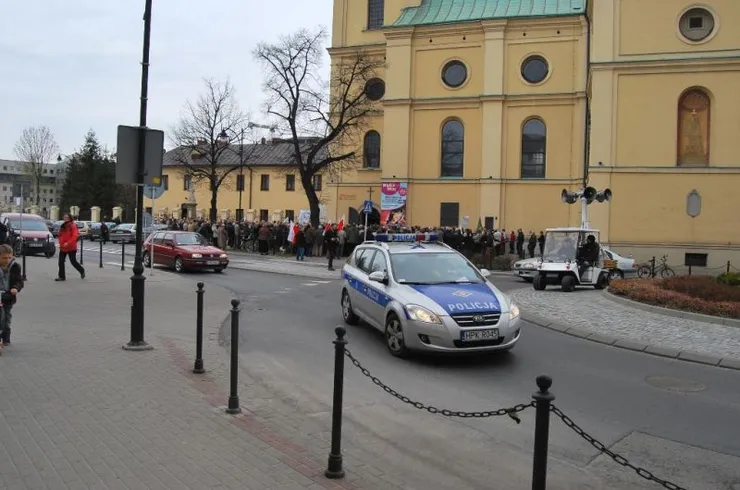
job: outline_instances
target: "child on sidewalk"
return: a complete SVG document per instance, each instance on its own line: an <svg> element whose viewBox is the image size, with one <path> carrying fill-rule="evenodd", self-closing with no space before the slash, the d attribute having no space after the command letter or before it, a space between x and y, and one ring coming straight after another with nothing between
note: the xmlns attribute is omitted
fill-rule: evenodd
<svg viewBox="0 0 740 490"><path fill-rule="evenodd" d="M23 287L22 273L20 264L14 260L12 247L3 243L0 247L0 300L2 304L0 315L0 356L2 353L4 346L10 344L11 322L12 317L11 310L17 299L17 295Z"/></svg>

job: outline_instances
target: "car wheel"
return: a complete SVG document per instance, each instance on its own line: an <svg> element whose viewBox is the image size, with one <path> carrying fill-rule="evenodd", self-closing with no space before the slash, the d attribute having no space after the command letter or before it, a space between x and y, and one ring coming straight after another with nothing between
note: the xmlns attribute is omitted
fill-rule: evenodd
<svg viewBox="0 0 740 490"><path fill-rule="evenodd" d="M624 274L621 270L615 269L613 269L609 271L609 281L619 280L624 278Z"/></svg>
<svg viewBox="0 0 740 490"><path fill-rule="evenodd" d="M184 265L181 257L176 257L174 263L174 268L176 272L180 273L184 272Z"/></svg>
<svg viewBox="0 0 740 490"><path fill-rule="evenodd" d="M54 257L55 253L55 251L50 251L45 253L46 258L50 258Z"/></svg>
<svg viewBox="0 0 740 490"><path fill-rule="evenodd" d="M594 286L595 290L602 290L607 288L609 284L609 280L610 274L608 273L604 273L602 272L599 276Z"/></svg>
<svg viewBox="0 0 740 490"><path fill-rule="evenodd" d="M533 288L538 291L541 291L546 289L546 284L545 279L542 275L538 274L533 279Z"/></svg>
<svg viewBox="0 0 740 490"><path fill-rule="evenodd" d="M145 251L142 258L144 267L148 268L149 266L150 268L150 262L151 262L149 253Z"/></svg>
<svg viewBox="0 0 740 490"><path fill-rule="evenodd" d="M349 294L345 289L342 293L341 303L343 318L345 323L349 325L357 325L359 322L359 317L355 313L352 308L351 301Z"/></svg>
<svg viewBox="0 0 740 490"><path fill-rule="evenodd" d="M386 345L389 351L393 356L401 358L407 357L409 352L405 345L404 335L401 322L395 313L390 313L386 320L385 331Z"/></svg>
<svg viewBox="0 0 740 490"><path fill-rule="evenodd" d="M575 290L576 284L576 278L572 275L564 275L561 281L561 287L562 291L567 292L571 292Z"/></svg>

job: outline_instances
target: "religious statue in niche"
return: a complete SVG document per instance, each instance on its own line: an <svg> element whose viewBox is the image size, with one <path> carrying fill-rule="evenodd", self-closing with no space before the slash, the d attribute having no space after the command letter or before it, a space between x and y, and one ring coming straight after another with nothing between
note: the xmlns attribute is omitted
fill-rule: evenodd
<svg viewBox="0 0 740 490"><path fill-rule="evenodd" d="M692 90L684 95L679 102L678 165L697 166L695 165L705 166L709 164L709 126L710 104L708 96L699 90Z"/></svg>

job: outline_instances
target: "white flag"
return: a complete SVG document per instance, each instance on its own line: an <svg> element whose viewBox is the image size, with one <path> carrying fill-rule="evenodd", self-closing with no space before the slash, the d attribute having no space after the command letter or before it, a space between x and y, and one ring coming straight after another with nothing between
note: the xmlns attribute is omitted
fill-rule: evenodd
<svg viewBox="0 0 740 490"><path fill-rule="evenodd" d="M292 219L289 223L289 234L287 239L291 244L294 240L295 236L295 231L293 221L292 223Z"/></svg>

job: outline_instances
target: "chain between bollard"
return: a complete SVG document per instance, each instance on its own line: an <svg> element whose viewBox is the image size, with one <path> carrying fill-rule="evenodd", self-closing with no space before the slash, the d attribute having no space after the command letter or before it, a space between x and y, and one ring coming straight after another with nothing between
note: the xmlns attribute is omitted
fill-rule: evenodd
<svg viewBox="0 0 740 490"><path fill-rule="evenodd" d="M371 374L352 354L349 349L345 349L345 354L358 369L376 385L383 389L384 391L399 400L420 410L426 410L427 412L453 418L484 418L508 415L512 419L518 424L522 421L517 414L527 409L535 406L534 402L523 404L519 404L512 407L488 411L465 412L442 409L412 400L406 396L399 393L384 383L378 378Z"/></svg>
<svg viewBox="0 0 740 490"><path fill-rule="evenodd" d="M629 468L636 472L642 478L658 484L669 490L687 490L687 489L669 481L661 479L646 469L632 464L623 456L612 451L604 444L587 433L580 427L569 417L554 405L551 405L550 411L560 418L566 426L573 430L578 435L590 444L601 453L609 457L621 466Z"/></svg>

